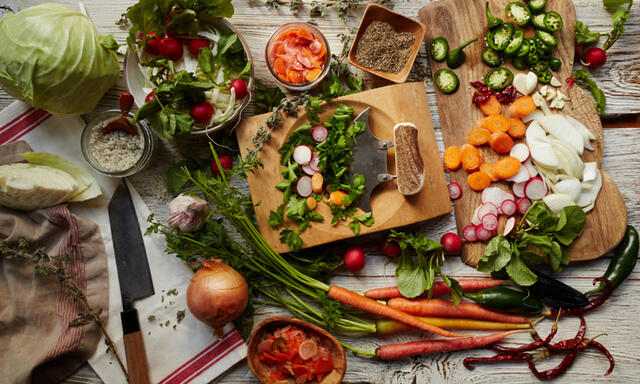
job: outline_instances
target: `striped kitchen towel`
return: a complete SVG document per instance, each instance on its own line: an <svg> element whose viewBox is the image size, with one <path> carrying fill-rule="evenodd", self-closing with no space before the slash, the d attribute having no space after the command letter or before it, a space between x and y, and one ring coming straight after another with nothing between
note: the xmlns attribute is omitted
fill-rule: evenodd
<svg viewBox="0 0 640 384"><path fill-rule="evenodd" d="M219 340L214 337L212 329L191 316L186 306L186 289L193 272L178 259L164 252L166 245L162 235L144 236L144 241L156 294L134 304L138 312L150 369L151 382L165 384L207 384L247 357L247 347L239 334L231 324L225 328L223 338ZM36 151L49 152L63 156L90 171L101 185L103 196L88 202L71 204L69 209L77 215L90 219L99 224L109 260L108 264L109 282L109 317L108 330L116 342L120 352L124 353L120 315L122 307L107 210L107 204L119 181L93 172L86 164L81 152L80 139L84 122L78 116L53 116L45 111L31 107L21 102L15 102L0 112L0 145L23 139ZM89 363L106 384L120 384L126 381L112 355L101 340ZM150 211L138 193L129 185L142 232L145 232Z"/></svg>

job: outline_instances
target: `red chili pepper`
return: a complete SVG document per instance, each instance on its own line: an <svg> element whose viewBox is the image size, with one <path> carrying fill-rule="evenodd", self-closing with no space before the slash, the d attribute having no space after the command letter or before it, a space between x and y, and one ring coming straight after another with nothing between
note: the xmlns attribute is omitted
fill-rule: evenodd
<svg viewBox="0 0 640 384"><path fill-rule="evenodd" d="M613 370L615 365L614 359L613 357L607 349L607 348L598 342L592 339L588 346L594 348L598 350L607 357L610 363L610 367L609 368L604 375L604 376L608 376Z"/></svg>
<svg viewBox="0 0 640 384"><path fill-rule="evenodd" d="M511 104L515 99L517 95L517 91L513 85L511 85L507 87L497 95L497 98L500 103L506 105Z"/></svg>
<svg viewBox="0 0 640 384"><path fill-rule="evenodd" d="M492 357L468 357L463 360L463 364L468 370L472 370L476 367L471 363L486 362L514 361L521 361L530 360L531 356L528 354L521 353L519 354L502 354L496 355Z"/></svg>
<svg viewBox="0 0 640 384"><path fill-rule="evenodd" d="M575 81L576 80L572 77L568 79L568 85L566 85L570 88L572 86Z"/></svg>
<svg viewBox="0 0 640 384"><path fill-rule="evenodd" d="M557 325L560 317L558 315L553 325L549 334L544 340L540 338L535 330L532 330L532 335L536 340L532 343L523 346L512 348L514 347L506 347L498 345L492 345L491 348L499 352L511 354L516 354L521 353L527 351L531 351L544 346L547 346L555 335L557 333L558 327Z"/></svg>
<svg viewBox="0 0 640 384"><path fill-rule="evenodd" d="M567 310L562 311L561 317L568 316L574 316L578 315L583 314L596 308L603 304L611 295L614 289L611 283L605 278L600 277L595 279L594 278L594 283L600 281L605 282L605 288L601 296L594 299L590 300L588 304L582 307L573 309ZM549 312L545 313L548 316L554 316L554 317L558 315L559 309L554 309Z"/></svg>
<svg viewBox="0 0 640 384"><path fill-rule="evenodd" d="M566 355L559 365L555 367L541 372L536 369L535 364L532 360L528 360L528 364L530 369L534 375L538 378L542 380L554 379L566 372L569 367L573 364L578 353L586 348L595 338L595 337L589 340L583 341L579 344Z"/></svg>
<svg viewBox="0 0 640 384"><path fill-rule="evenodd" d="M125 92L120 95L119 99L119 103L120 109L123 115L125 116L128 114L132 107L134 102L134 98L130 93L126 92Z"/></svg>

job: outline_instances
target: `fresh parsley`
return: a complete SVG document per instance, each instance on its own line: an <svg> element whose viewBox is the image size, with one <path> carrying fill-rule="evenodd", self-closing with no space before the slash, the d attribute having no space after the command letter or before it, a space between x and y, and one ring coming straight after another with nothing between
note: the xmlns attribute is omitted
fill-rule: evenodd
<svg viewBox="0 0 640 384"><path fill-rule="evenodd" d="M600 37L600 33L595 32L591 32L588 26L580 21L576 21L575 28L575 39L576 43L581 44L587 44L596 43Z"/></svg>
<svg viewBox="0 0 640 384"><path fill-rule="evenodd" d="M280 88L276 87L270 88L265 85L257 79L255 79L254 84L254 93L253 93L255 105L260 112L269 112L271 111L280 104L282 100L286 98L286 96Z"/></svg>
<svg viewBox="0 0 640 384"><path fill-rule="evenodd" d="M606 97L604 93L598 86L596 82L589 77L590 76L588 72L582 69L575 71L572 77L578 85L582 87L587 89L592 95L594 99L596 104L596 108L601 115L605 112L606 104Z"/></svg>

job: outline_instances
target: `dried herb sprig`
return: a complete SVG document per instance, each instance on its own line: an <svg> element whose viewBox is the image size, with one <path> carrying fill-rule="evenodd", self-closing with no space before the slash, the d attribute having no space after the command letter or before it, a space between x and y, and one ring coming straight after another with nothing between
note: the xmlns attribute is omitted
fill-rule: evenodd
<svg viewBox="0 0 640 384"><path fill-rule="evenodd" d="M313 18L318 17L324 17L328 8L334 8L340 20L342 20L346 25L349 14L349 11L357 9L363 5L361 0L277 0L265 0L265 6L268 8L278 9L282 5L287 5L292 14L297 15L306 4L309 8L309 16ZM380 4L386 4L390 3L390 0L377 0L373 2Z"/></svg>
<svg viewBox="0 0 640 384"><path fill-rule="evenodd" d="M94 322L105 337L105 342L108 348L107 351L112 351L124 374L128 378L128 374L121 357L116 347L115 343L108 332L103 321L100 317L102 309L93 309L89 303L88 299L83 290L78 287L73 278L65 269L65 263L71 260L71 256L67 254L60 256L50 256L41 248L31 251L28 243L22 236L14 246L7 244L5 240L0 240L0 255L9 259L16 259L23 260L34 267L34 268L41 276L55 276L64 289L64 294L75 301L79 301L85 306L85 312L78 313L76 318L70 321L68 326L73 327L85 325Z"/></svg>

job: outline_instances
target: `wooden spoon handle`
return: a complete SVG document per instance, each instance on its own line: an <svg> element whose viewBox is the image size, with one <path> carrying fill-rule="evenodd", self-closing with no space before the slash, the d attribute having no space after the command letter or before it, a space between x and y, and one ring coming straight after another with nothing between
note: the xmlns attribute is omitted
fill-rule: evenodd
<svg viewBox="0 0 640 384"><path fill-rule="evenodd" d="M423 161L421 157L418 141L418 130L414 124L405 122L396 125L393 130L395 145L395 158L397 179L398 191L404 195L413 195L419 193L424 185L425 174Z"/></svg>

